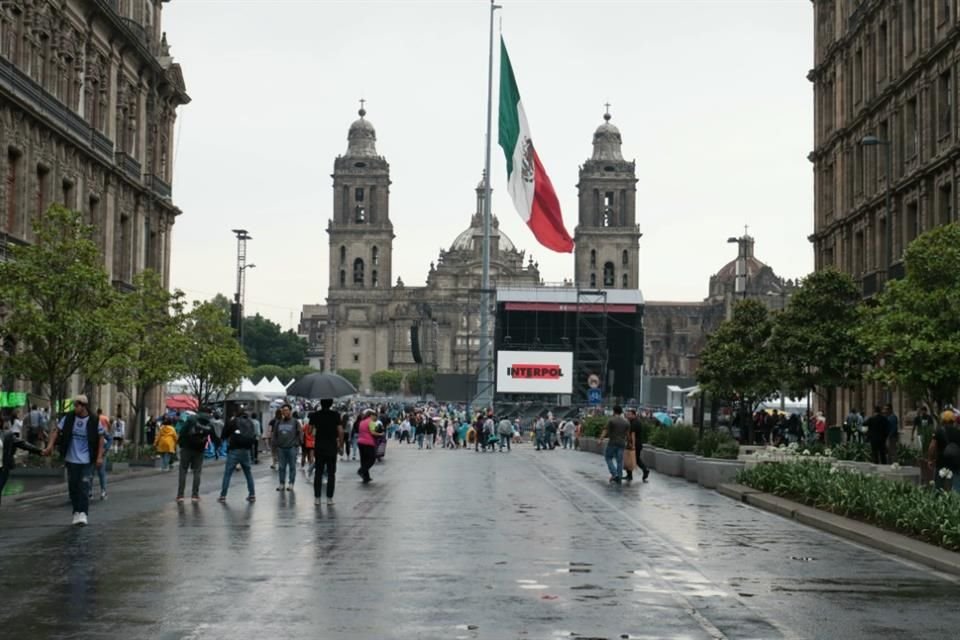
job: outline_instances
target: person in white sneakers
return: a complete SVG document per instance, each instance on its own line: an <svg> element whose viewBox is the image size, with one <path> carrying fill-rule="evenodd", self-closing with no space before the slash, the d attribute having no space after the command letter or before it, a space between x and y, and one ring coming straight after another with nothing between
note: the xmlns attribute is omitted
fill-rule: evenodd
<svg viewBox="0 0 960 640"><path fill-rule="evenodd" d="M69 494L73 511L73 525L84 526L88 523L89 495L90 485L93 476L91 465L98 467L104 464L104 430L98 419L90 415L87 397L81 394L73 399L74 411L66 415L53 430L44 455L50 455L59 440L59 451L65 462L67 473Z"/></svg>
<svg viewBox="0 0 960 640"><path fill-rule="evenodd" d="M276 491L292 491L296 478L296 465L298 448L302 437L302 430L299 421L292 416L292 407L288 403L281 406L281 417L275 424L272 433L272 445L277 448L279 465L279 483Z"/></svg>

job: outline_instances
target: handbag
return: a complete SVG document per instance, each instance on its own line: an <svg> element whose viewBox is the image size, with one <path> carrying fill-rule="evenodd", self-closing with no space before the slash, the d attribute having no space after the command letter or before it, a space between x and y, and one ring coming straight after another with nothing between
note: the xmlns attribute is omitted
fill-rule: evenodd
<svg viewBox="0 0 960 640"><path fill-rule="evenodd" d="M632 447L624 449L623 469L627 472L631 472L635 470L637 466L636 459L636 450Z"/></svg>

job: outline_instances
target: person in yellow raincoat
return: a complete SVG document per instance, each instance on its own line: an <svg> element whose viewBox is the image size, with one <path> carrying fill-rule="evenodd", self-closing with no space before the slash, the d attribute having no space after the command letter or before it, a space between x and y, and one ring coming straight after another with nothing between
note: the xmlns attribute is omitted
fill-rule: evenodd
<svg viewBox="0 0 960 640"><path fill-rule="evenodd" d="M176 450L178 439L178 435L175 428L170 419L165 418L158 434L155 440L155 448L157 452L161 457L161 471L170 471L171 467L171 459Z"/></svg>

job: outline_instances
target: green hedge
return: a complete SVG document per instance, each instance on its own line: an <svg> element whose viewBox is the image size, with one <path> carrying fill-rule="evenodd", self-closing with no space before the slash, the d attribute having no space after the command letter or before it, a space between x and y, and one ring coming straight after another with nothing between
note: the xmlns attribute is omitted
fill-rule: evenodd
<svg viewBox="0 0 960 640"><path fill-rule="evenodd" d="M693 452L700 456L708 458L731 459L737 459L739 452L739 445L735 439L726 432L712 431L708 431L698 440Z"/></svg>
<svg viewBox="0 0 960 640"><path fill-rule="evenodd" d="M937 491L854 472L839 471L827 464L812 462L762 464L739 473L737 481L758 490L784 497L840 515L851 517L911 536L953 551L960 550L960 494Z"/></svg>

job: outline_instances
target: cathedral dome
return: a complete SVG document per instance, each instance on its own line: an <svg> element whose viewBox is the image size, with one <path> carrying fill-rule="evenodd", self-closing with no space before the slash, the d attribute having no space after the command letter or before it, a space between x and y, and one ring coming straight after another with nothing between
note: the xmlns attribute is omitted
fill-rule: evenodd
<svg viewBox="0 0 960 640"><path fill-rule="evenodd" d="M479 250L482 244L483 238L483 232L482 217L476 213L472 218L471 225L456 237L450 247L450 251L472 251ZM495 239L499 239L498 245L499 251L515 251L516 247L506 234L499 230L499 221L494 216L491 227L491 242Z"/></svg>
<svg viewBox="0 0 960 640"><path fill-rule="evenodd" d="M366 111L362 107L359 111L360 118L352 123L349 129L348 136L348 145L347 156L356 157L377 157L375 146L376 136L374 125L365 119Z"/></svg>
<svg viewBox="0 0 960 640"><path fill-rule="evenodd" d="M592 159L598 161L623 161L621 150L622 140L620 132L618 128L610 123L611 114L608 112L603 115L605 122L596 129L593 138L593 147L594 147Z"/></svg>

